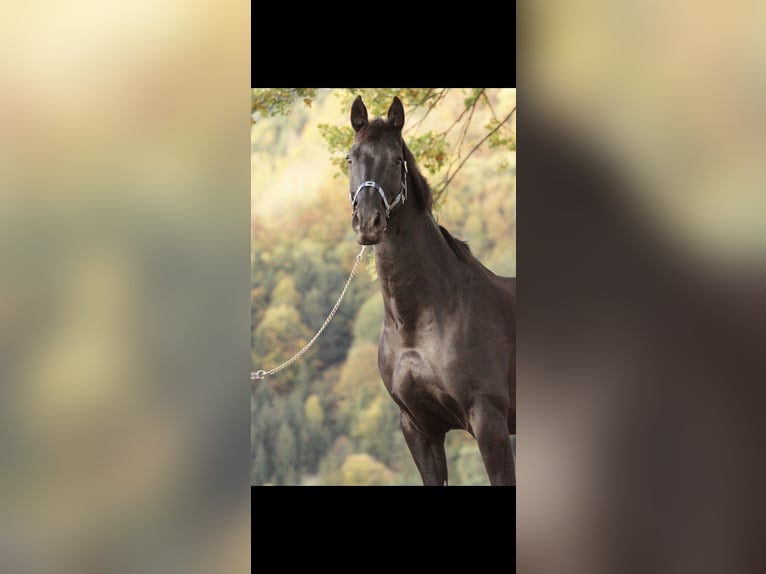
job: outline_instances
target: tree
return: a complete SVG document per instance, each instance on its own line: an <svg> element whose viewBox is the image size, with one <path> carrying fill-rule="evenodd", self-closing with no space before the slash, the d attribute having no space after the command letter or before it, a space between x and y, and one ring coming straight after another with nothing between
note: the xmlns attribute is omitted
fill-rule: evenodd
<svg viewBox="0 0 766 574"><path fill-rule="evenodd" d="M378 291L365 301L361 306L358 312L354 323L353 332L354 342L367 341L375 343L379 340L384 317L383 299Z"/></svg>
<svg viewBox="0 0 766 574"><path fill-rule="evenodd" d="M324 422L324 412L318 395L312 393L306 400L304 408L305 419L310 428L317 429L321 428Z"/></svg>
<svg viewBox="0 0 766 574"><path fill-rule="evenodd" d="M275 423L279 418L279 413L275 410L273 405L275 398L271 388L267 385L258 385L252 389L251 396L251 484L257 485L265 483L271 480L273 473L272 458L270 454L274 449L276 429Z"/></svg>
<svg viewBox="0 0 766 574"><path fill-rule="evenodd" d="M300 300L300 296L295 287L295 283L293 277L289 276L284 276L276 285L272 291L271 298L274 302L291 306L295 306L299 304Z"/></svg>
<svg viewBox="0 0 766 574"><path fill-rule="evenodd" d="M271 368L280 364L289 358L297 351L306 344L311 337L311 332L301 321L297 310L293 307L286 305L276 305L268 308L253 334L253 364Z"/></svg>
<svg viewBox="0 0 766 574"><path fill-rule="evenodd" d="M329 485L343 484L341 469L350 453L351 446L349 438L344 435L340 435L335 440L332 447L327 455L322 461L320 465L320 473L324 484Z"/></svg>
<svg viewBox="0 0 766 574"><path fill-rule="evenodd" d="M352 347L342 369L340 378L332 390L331 399L337 407L337 414L349 420L353 420L358 414L380 391L383 387L377 367L377 346L370 342L363 342Z"/></svg>
<svg viewBox="0 0 766 574"><path fill-rule="evenodd" d="M394 478L394 473L382 463L366 453L358 453L354 454L350 454L346 459L341 468L342 484L350 486L385 485L391 484Z"/></svg>
<svg viewBox="0 0 766 574"><path fill-rule="evenodd" d="M301 431L303 438L303 445L302 464L307 472L312 473L316 473L320 460L326 449L328 442L328 437L327 430L324 426L325 414L318 394L311 394L306 400L304 404L304 412L305 424L302 426Z"/></svg>
<svg viewBox="0 0 766 574"><path fill-rule="evenodd" d="M255 446L251 460L251 485L260 485L269 481L270 477L269 467L267 463L267 457L264 445L259 441Z"/></svg>
<svg viewBox="0 0 766 574"><path fill-rule="evenodd" d="M440 200L457 174L469 159L483 146L516 151L516 137L512 127L512 119L516 111L515 97L513 103L493 98L494 91L487 88L462 89L463 106L456 119L445 129L439 132L429 131L421 134L418 129L427 116L440 108L447 97L460 90L453 88L399 88L365 89L350 88L334 91L348 109L351 101L357 94L362 96L371 115L384 116L394 96L401 98L409 117L416 118L406 124L404 135L419 165L433 175L439 174L439 178L432 186L436 202ZM310 107L317 96L317 88L286 88L270 89L254 88L251 92L251 122L264 117L288 114L297 100ZM332 160L341 173L347 174L345 155L353 142L353 131L346 121L341 124L321 124L320 130L332 155ZM472 123L480 115L484 115L483 136L472 142L467 136ZM488 113L478 114L481 110Z"/></svg>
<svg viewBox="0 0 766 574"><path fill-rule="evenodd" d="M278 484L290 484L296 482L296 469L298 457L296 450L296 442L294 433L289 424L283 422L277 435L276 446L274 457L274 475Z"/></svg>
<svg viewBox="0 0 766 574"><path fill-rule="evenodd" d="M357 440L358 449L371 454L385 463L390 464L393 458L393 450L395 445L394 438L400 431L400 420L399 409L383 389L382 382L379 388L379 392L365 408L356 416L351 435Z"/></svg>
<svg viewBox="0 0 766 574"><path fill-rule="evenodd" d="M456 462L453 467L453 471L459 484L464 485L487 485L488 481L486 473L478 447L475 445L467 445L460 448Z"/></svg>

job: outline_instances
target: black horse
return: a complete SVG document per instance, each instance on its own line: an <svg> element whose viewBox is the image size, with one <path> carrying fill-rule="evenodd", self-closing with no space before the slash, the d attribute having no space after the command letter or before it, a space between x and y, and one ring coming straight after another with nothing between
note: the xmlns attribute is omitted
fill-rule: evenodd
<svg viewBox="0 0 766 574"><path fill-rule="evenodd" d="M360 244L374 245L376 265L384 301L385 317L379 345L378 366L384 385L400 409L401 429L425 485L446 485L448 476L444 442L447 430L464 428L476 438L491 485L515 485L515 472L510 436L515 433L515 319L516 279L496 276L473 256L467 244L452 237L447 230L437 224L431 212L432 193L402 138L404 111L401 101L395 97L385 120L379 118L371 121L360 96L352 104L351 121L356 137L347 159L350 166L350 197L353 207L352 225Z"/></svg>

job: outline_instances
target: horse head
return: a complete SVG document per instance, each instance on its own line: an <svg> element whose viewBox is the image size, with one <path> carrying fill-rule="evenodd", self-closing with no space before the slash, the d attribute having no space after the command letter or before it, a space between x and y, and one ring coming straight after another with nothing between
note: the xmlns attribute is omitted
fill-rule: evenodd
<svg viewBox="0 0 766 574"><path fill-rule="evenodd" d="M361 95L353 101L350 118L355 134L354 143L346 159L349 165L350 197L353 208L352 227L360 244L371 245L379 243L396 208L405 204L407 197L407 163L405 159L402 129L404 122L404 111L401 101L396 96L388 111L387 121L379 118L370 122Z"/></svg>

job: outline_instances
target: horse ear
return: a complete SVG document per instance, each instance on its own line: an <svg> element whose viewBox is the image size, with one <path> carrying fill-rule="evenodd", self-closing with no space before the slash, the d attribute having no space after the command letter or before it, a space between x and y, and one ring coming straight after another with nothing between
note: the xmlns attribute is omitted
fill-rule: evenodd
<svg viewBox="0 0 766 574"><path fill-rule="evenodd" d="M361 96L357 96L353 102L350 115L351 125L356 133L368 124L368 112L362 100Z"/></svg>
<svg viewBox="0 0 766 574"><path fill-rule="evenodd" d="M388 121L392 126L398 130L402 130L404 123L404 116L405 118L404 109L401 100L395 96L391 105L388 111Z"/></svg>

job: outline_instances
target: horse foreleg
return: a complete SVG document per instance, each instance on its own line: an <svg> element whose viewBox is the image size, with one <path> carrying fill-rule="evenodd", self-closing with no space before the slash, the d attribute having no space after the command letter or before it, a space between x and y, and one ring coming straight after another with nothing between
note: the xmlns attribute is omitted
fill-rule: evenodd
<svg viewBox="0 0 766 574"><path fill-rule="evenodd" d="M444 445L445 434L427 435L421 431L406 411L402 410L400 416L400 421L404 438L422 478L424 486L446 486L448 478L446 456Z"/></svg>
<svg viewBox="0 0 766 574"><path fill-rule="evenodd" d="M490 481L490 485L515 485L515 468L511 440L508 430L507 416L503 411L492 408L473 408L470 414L471 427L478 444L482 459Z"/></svg>

